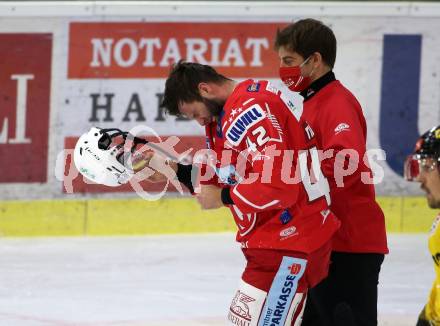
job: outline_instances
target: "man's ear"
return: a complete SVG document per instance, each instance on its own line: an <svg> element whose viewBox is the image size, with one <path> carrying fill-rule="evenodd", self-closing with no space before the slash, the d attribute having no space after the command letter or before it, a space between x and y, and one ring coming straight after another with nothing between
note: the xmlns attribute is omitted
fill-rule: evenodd
<svg viewBox="0 0 440 326"><path fill-rule="evenodd" d="M212 94L212 87L208 83L202 82L198 84L198 88L199 94L203 97L210 98L210 97Z"/></svg>
<svg viewBox="0 0 440 326"><path fill-rule="evenodd" d="M323 60L322 56L319 52L315 52L314 54L313 52L313 66L315 69L322 65L325 65L325 61L324 63Z"/></svg>

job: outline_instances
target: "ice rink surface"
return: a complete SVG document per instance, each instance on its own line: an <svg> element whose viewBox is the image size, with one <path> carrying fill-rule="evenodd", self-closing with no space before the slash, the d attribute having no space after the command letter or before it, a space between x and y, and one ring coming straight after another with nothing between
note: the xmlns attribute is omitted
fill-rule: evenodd
<svg viewBox="0 0 440 326"><path fill-rule="evenodd" d="M232 234L122 237L0 239L0 326L7 326L97 326L180 325L186 326L209 325L225 325L225 317L244 266L244 260ZM386 257L381 274L379 294L379 325L407 326L414 325L418 314L426 300L434 275L432 263L427 247L427 235L389 235L390 254Z"/></svg>

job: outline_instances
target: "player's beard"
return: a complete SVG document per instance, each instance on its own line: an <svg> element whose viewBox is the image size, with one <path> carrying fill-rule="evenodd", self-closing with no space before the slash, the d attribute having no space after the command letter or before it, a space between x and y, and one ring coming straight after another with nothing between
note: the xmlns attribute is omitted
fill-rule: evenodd
<svg viewBox="0 0 440 326"><path fill-rule="evenodd" d="M204 98L203 101L210 113L212 117L218 117L223 109L225 102L226 101L222 100L208 99Z"/></svg>

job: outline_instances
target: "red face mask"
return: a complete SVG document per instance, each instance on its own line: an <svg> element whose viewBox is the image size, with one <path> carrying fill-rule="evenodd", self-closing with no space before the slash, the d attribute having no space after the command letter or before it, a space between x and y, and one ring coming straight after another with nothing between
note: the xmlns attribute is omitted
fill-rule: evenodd
<svg viewBox="0 0 440 326"><path fill-rule="evenodd" d="M302 76L301 67L307 62L309 58L307 58L302 64L298 66L288 67L279 67L279 75L281 79L288 88L292 91L296 92L300 92L304 90L311 84L311 80L310 76Z"/></svg>

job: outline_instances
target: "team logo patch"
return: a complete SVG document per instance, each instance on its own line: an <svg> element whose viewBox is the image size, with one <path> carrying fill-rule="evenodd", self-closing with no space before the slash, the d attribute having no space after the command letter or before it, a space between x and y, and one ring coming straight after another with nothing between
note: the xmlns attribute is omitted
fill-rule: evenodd
<svg viewBox="0 0 440 326"><path fill-rule="evenodd" d="M226 137L229 142L233 145L238 145L243 139L246 133L246 130L265 118L265 113L260 106L256 104L244 111L233 121L229 127L226 132Z"/></svg>
<svg viewBox="0 0 440 326"><path fill-rule="evenodd" d="M335 129L335 134L338 134L343 131L347 131L351 128L350 127L348 124L344 123L340 123Z"/></svg>
<svg viewBox="0 0 440 326"><path fill-rule="evenodd" d="M254 82L256 83L252 83L249 87L248 85L247 91L250 92L258 92L260 88L260 83L258 82Z"/></svg>
<svg viewBox="0 0 440 326"><path fill-rule="evenodd" d="M252 317L250 314L250 309L248 303L256 301L255 299L247 295L238 290L231 304L229 313L228 318L233 324L238 325L249 325L251 321Z"/></svg>

